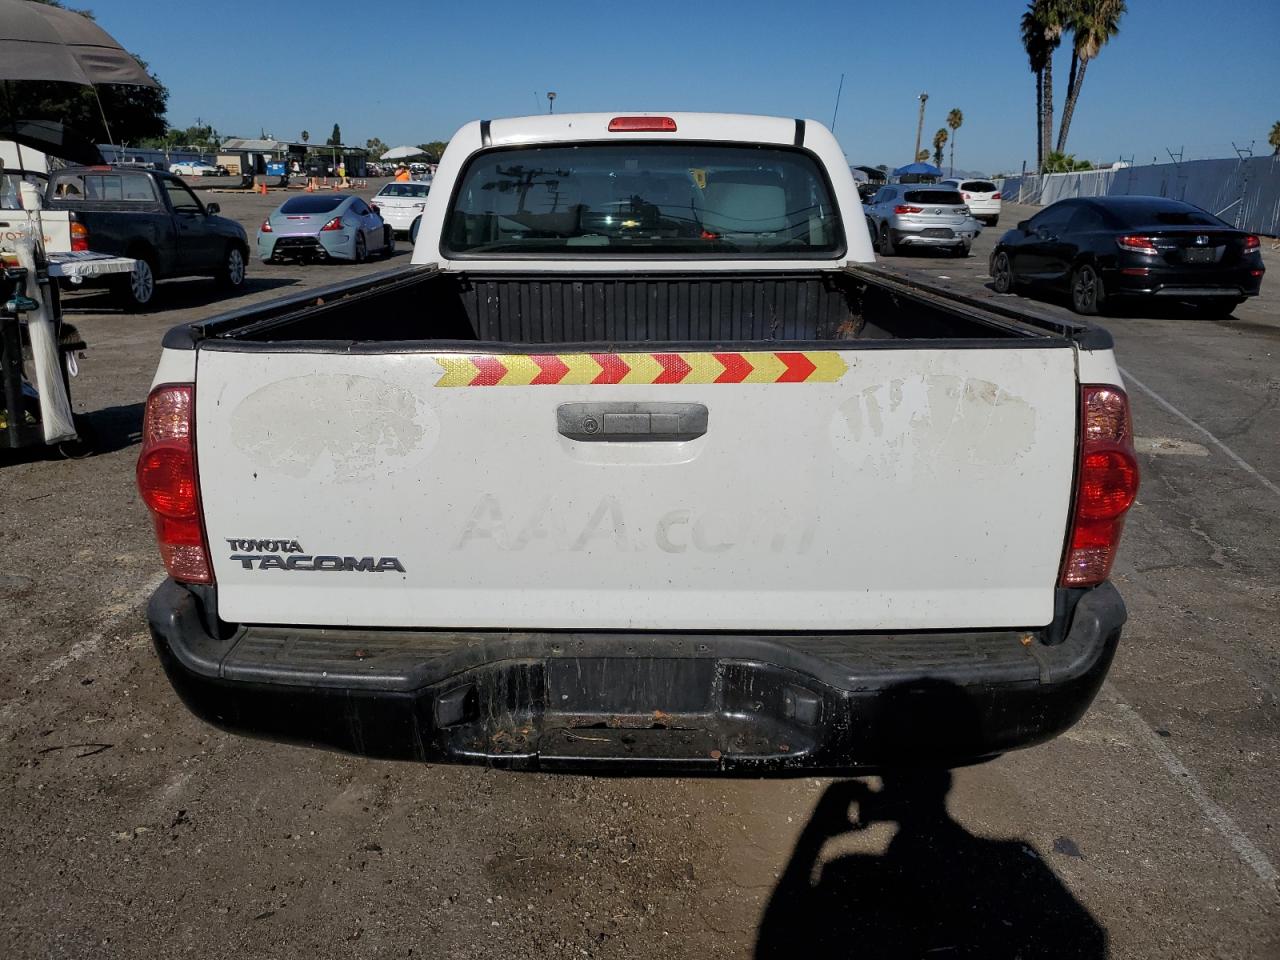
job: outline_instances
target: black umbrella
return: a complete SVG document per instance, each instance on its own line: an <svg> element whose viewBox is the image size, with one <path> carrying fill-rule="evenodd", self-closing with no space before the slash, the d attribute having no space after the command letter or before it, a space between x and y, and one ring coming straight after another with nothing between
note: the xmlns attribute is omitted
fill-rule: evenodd
<svg viewBox="0 0 1280 960"><path fill-rule="evenodd" d="M5 136L22 146L26 146L45 154L83 165L102 164L104 160L98 147L87 137L59 122L44 120L22 119L13 121L4 132Z"/></svg>
<svg viewBox="0 0 1280 960"><path fill-rule="evenodd" d="M133 56L92 20L75 12L25 0L0 0L0 80L41 80L85 84L122 84L153 87L157 85Z"/></svg>

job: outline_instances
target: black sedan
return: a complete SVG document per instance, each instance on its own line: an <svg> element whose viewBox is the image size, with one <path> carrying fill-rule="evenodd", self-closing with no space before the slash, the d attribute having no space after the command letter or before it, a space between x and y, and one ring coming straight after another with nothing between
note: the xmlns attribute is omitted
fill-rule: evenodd
<svg viewBox="0 0 1280 960"><path fill-rule="evenodd" d="M1017 284L1068 292L1075 312L1092 316L1117 300L1143 298L1191 302L1208 315L1226 316L1248 297L1257 295L1264 271L1259 238L1235 228L1210 213L1184 202L1160 197L1069 198L1055 203L1003 235L991 255L990 270L996 292L1010 292Z"/></svg>

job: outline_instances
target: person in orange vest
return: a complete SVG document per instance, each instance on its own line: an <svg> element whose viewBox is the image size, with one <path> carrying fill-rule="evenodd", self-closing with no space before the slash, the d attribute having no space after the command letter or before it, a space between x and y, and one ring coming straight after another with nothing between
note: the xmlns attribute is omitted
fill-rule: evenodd
<svg viewBox="0 0 1280 960"><path fill-rule="evenodd" d="M395 182L409 182L411 179L411 174L408 168L403 164L399 164L395 177Z"/></svg>

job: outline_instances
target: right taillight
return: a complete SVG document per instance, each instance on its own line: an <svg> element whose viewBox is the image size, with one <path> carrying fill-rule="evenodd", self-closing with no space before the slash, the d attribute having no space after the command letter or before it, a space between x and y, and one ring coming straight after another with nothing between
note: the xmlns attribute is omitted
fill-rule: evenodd
<svg viewBox="0 0 1280 960"><path fill-rule="evenodd" d="M1139 484L1139 472L1133 445L1131 416L1127 396L1121 388L1111 385L1082 385L1081 392L1079 457L1069 538L1060 578L1062 587L1084 587L1099 584L1108 577L1119 545L1125 514L1135 499Z"/></svg>
<svg viewBox="0 0 1280 960"><path fill-rule="evenodd" d="M995 200L1001 200L1002 198L1000 192L995 192L990 199L994 201Z"/></svg>
<svg viewBox="0 0 1280 960"><path fill-rule="evenodd" d="M1243 240L1243 253L1247 255L1261 252L1260 238L1255 235L1246 235Z"/></svg>
<svg viewBox="0 0 1280 960"><path fill-rule="evenodd" d="M144 417L142 447L136 470L137 485L142 499L151 512L161 556L169 575L176 581L206 584L214 582L203 524L201 504L196 472L194 441L194 387L190 384L169 384L155 388L148 397Z"/></svg>

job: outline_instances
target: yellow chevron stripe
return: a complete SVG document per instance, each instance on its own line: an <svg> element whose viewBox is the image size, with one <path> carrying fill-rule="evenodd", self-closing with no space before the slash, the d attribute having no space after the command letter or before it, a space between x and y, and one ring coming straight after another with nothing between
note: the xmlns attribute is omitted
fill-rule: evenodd
<svg viewBox="0 0 1280 960"><path fill-rule="evenodd" d="M561 384L579 385L590 384L601 372L602 368L592 357L586 354L574 354L570 355L559 355L559 359L566 364L569 369L565 376L560 380Z"/></svg>
<svg viewBox="0 0 1280 960"><path fill-rule="evenodd" d="M619 382L623 384L651 384L663 373L663 368L652 354L621 354L622 360L631 367L630 372Z"/></svg>
<svg viewBox="0 0 1280 960"><path fill-rule="evenodd" d="M479 373L478 369L468 357L452 355L437 355L433 358L443 367L443 374L436 384L437 387L452 387L467 386Z"/></svg>
<svg viewBox="0 0 1280 960"><path fill-rule="evenodd" d="M748 383L773 383L785 372L786 366L775 353L767 352L748 352L741 355L752 365L753 371L741 382Z"/></svg>
<svg viewBox="0 0 1280 960"><path fill-rule="evenodd" d="M806 382L835 382L841 379L848 370L848 366L838 353L833 351L816 351L804 353L806 357L817 367L810 376L806 378Z"/></svg>
<svg viewBox="0 0 1280 960"><path fill-rule="evenodd" d="M713 383L718 377L724 373L724 367L711 353L683 353L679 355L692 368L681 383L687 384L706 384Z"/></svg>
<svg viewBox="0 0 1280 960"><path fill-rule="evenodd" d="M498 358L508 369L508 373L499 381L498 386L527 386L540 374L541 370L528 356L520 355L503 355Z"/></svg>

